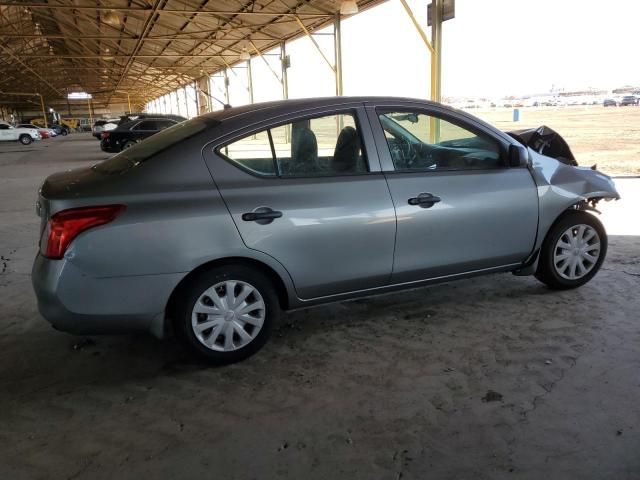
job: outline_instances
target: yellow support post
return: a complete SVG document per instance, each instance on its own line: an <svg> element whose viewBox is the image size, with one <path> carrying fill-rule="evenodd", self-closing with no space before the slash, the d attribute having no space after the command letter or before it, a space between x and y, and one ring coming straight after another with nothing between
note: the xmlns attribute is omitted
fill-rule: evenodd
<svg viewBox="0 0 640 480"><path fill-rule="evenodd" d="M432 44L435 48L435 52L432 59L432 101L441 102L441 63L442 41L442 26L443 0L432 0ZM441 119L434 118L432 121L432 134L435 143L439 142L441 137L440 133ZM435 94L433 91L433 85L435 85Z"/></svg>
<svg viewBox="0 0 640 480"><path fill-rule="evenodd" d="M430 90L430 97L432 101L441 102L440 87L440 64L439 60L441 49L441 24L442 18L441 14L442 0L433 0L433 15L432 19L433 27L433 41L437 43L436 48L429 40L425 32L417 20L411 8L408 4L406 0L400 0L400 1L418 33L427 47L431 55ZM430 142L437 143L439 139L440 122L436 117L430 117Z"/></svg>
<svg viewBox="0 0 640 480"><path fill-rule="evenodd" d="M437 94L438 89L437 88L437 52L417 20L411 8L408 4L406 0L400 0L407 13L424 43L427 47L431 55L431 101L438 101Z"/></svg>
<svg viewBox="0 0 640 480"><path fill-rule="evenodd" d="M42 94L38 94L38 95L40 98L41 107L43 115L44 122L45 124L45 128L48 128L48 122L43 99Z"/></svg>
<svg viewBox="0 0 640 480"><path fill-rule="evenodd" d="M43 115L43 119L45 124L45 128L48 128L48 124L47 117L44 104L43 97L40 93L36 93L16 92L4 92L0 91L0 93L7 95L26 96L39 96L40 100L41 107ZM34 102L29 102L32 103Z"/></svg>
<svg viewBox="0 0 640 480"><path fill-rule="evenodd" d="M90 124L93 125L93 120L91 104L91 98L88 98L88 107L90 120Z"/></svg>

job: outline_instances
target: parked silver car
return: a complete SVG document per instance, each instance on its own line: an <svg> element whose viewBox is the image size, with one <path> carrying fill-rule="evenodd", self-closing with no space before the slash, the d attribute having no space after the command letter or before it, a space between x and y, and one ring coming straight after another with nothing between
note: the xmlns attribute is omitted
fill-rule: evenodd
<svg viewBox="0 0 640 480"><path fill-rule="evenodd" d="M589 281L600 268L607 250L607 236L600 222L590 211L599 200L620 198L610 177L591 169L576 167L567 146L558 135L553 148L549 129L508 135L466 113L437 104L411 99L347 97L274 102L227 109L178 124L95 166L51 175L42 185L36 209L42 217L40 251L35 260L32 277L41 313L58 329L79 334L149 331L161 338L171 327L193 352L215 362L233 362L253 354L264 344L280 311L494 272L534 275L553 289L575 288Z"/></svg>

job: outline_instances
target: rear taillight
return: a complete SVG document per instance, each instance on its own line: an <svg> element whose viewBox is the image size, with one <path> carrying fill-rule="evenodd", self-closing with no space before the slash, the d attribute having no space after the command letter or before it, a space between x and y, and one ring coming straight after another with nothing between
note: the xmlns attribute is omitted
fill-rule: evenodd
<svg viewBox="0 0 640 480"><path fill-rule="evenodd" d="M102 132L101 134L101 138L104 139L109 137L110 133L108 132Z"/></svg>
<svg viewBox="0 0 640 480"><path fill-rule="evenodd" d="M46 245L42 245L41 249L44 256L52 259L61 259L66 251L69 245L79 234L88 229L111 222L126 208L125 205L107 205L101 206L75 208L61 211L55 214L49 219L45 233Z"/></svg>

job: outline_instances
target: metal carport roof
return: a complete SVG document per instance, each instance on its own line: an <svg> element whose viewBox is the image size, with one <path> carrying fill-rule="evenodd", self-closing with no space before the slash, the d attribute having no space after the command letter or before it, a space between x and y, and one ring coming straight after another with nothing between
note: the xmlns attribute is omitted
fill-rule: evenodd
<svg viewBox="0 0 640 480"><path fill-rule="evenodd" d="M122 94L130 94L132 103L140 105L197 78L223 69L237 62L244 51L254 55L268 50L286 41L323 27L338 19L341 2L328 0L263 0L241 1L189 0L53 0L48 2L0 1L0 91L39 92L48 101L64 98L68 91L85 91L92 94L96 103L106 105ZM7 97L12 98L13 106L33 104L28 97ZM360 11L384 0L359 0Z"/></svg>

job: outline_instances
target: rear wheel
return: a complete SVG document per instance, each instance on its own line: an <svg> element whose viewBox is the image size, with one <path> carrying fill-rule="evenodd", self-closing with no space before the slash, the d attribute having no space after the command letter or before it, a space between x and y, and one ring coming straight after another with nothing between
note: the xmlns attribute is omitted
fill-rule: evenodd
<svg viewBox="0 0 640 480"><path fill-rule="evenodd" d="M570 211L563 215L550 230L543 243L536 273L536 277L552 289L569 289L578 287L588 282L599 270L605 257L607 249L607 237L605 229L599 220L589 213L582 211Z"/></svg>
<svg viewBox="0 0 640 480"><path fill-rule="evenodd" d="M27 134L22 134L24 135L20 135L19 140L23 145L28 145L32 143L32 141L33 141L31 136Z"/></svg>
<svg viewBox="0 0 640 480"><path fill-rule="evenodd" d="M188 349L201 359L214 363L233 363L244 359L252 355L262 347L268 339L273 323L279 315L279 307L277 294L269 278L259 271L240 265L230 265L211 269L195 277L187 284L178 300L175 314L176 332Z"/></svg>

